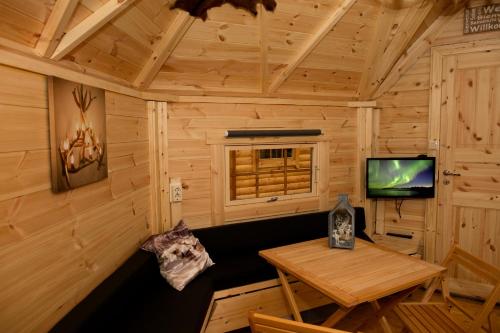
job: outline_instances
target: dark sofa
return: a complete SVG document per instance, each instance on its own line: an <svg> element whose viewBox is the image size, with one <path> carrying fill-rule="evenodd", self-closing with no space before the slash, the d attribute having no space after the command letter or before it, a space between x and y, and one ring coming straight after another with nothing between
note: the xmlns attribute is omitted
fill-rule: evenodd
<svg viewBox="0 0 500 333"><path fill-rule="evenodd" d="M276 270L258 255L259 250L280 246L327 236L328 212L321 212L226 225L195 230L193 232L200 240L216 264L197 277L181 293L171 287L160 275L156 258L152 253L139 250L95 289L58 323L50 332L153 332L176 333L199 333L201 329L214 292L221 290L276 278ZM356 222L355 231L356 237L371 241L364 232L365 226L364 209L356 208Z"/></svg>

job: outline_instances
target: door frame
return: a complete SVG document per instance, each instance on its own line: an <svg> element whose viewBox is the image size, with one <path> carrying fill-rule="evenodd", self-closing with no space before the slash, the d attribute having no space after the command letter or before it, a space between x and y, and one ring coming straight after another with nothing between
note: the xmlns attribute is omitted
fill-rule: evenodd
<svg viewBox="0 0 500 333"><path fill-rule="evenodd" d="M435 156L438 160L436 168L435 182L437 190L440 181L439 168L440 163L439 159L441 145L440 141L441 129L441 104L443 76L443 64L446 57L461 54L500 49L500 40L496 39L485 40L431 47L431 65L429 113L428 148L428 152L430 156ZM440 194L438 190L435 197L427 200L425 212L424 249L424 259L429 262L436 263L436 242L438 210L438 198Z"/></svg>

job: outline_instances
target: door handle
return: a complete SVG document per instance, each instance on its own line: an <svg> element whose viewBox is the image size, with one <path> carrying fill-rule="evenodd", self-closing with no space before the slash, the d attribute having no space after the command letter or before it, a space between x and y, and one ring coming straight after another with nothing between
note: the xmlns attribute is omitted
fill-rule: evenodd
<svg viewBox="0 0 500 333"><path fill-rule="evenodd" d="M443 171L443 175L448 176L461 176L461 174L453 171L445 170Z"/></svg>

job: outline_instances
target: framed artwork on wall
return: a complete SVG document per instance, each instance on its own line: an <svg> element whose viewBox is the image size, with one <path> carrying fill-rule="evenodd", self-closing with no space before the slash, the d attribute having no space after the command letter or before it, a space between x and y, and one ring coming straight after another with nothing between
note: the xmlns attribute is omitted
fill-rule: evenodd
<svg viewBox="0 0 500 333"><path fill-rule="evenodd" d="M104 90L69 81L55 77L48 77L50 137L51 171L52 188L53 192L61 192L77 188L107 178L108 171L107 162L106 134L105 99Z"/></svg>

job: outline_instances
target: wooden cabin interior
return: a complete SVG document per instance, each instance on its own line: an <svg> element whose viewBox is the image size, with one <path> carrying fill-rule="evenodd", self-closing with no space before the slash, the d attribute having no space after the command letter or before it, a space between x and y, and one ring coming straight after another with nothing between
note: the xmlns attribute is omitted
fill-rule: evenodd
<svg viewBox="0 0 500 333"><path fill-rule="evenodd" d="M265 1L184 1L184 6L198 6L189 13L170 0L0 0L0 332L49 332L136 253L149 236L169 232L181 220L194 232L281 218L292 219L334 209L341 194L347 194L350 205L364 209L365 232L379 249L397 250L400 260L414 260L415 265L441 265L455 244L483 262L481 279L473 276L469 270L449 268L446 287L427 283L409 295L409 300L418 300L434 286L438 289L432 300L450 292L474 314L464 320L474 321L485 301L490 310L475 331L500 332L499 286L489 287L500 267L500 0L287 0ZM279 276L267 280L214 292L199 332L287 332L284 327L272 329L267 317L249 327L249 311L300 321L298 311L346 306L277 263ZM435 158L432 197L401 199L367 197L367 158L412 158L422 155ZM92 124L65 128L65 140L56 138L55 111L63 112L57 99L59 78L82 88L74 98L85 124L85 111L99 100L88 87L102 91L101 110L105 135L91 138L93 151L81 150L80 161L74 162L67 145L75 146L83 133L95 133ZM366 304L344 314L337 328L356 332L358 319L368 317L381 308L373 295ZM402 331L404 324L395 307L362 329L366 332ZM69 179L98 166L108 176L83 186L71 185ZM54 179L65 174L68 187L57 191ZM187 333L191 331L165 327L160 332ZM289 332L316 332L313 326L301 331L300 324ZM356 247L369 245L356 239ZM176 312L175 305L162 311ZM63 163L63 173L54 171ZM289 325L283 319L277 325Z"/></svg>

